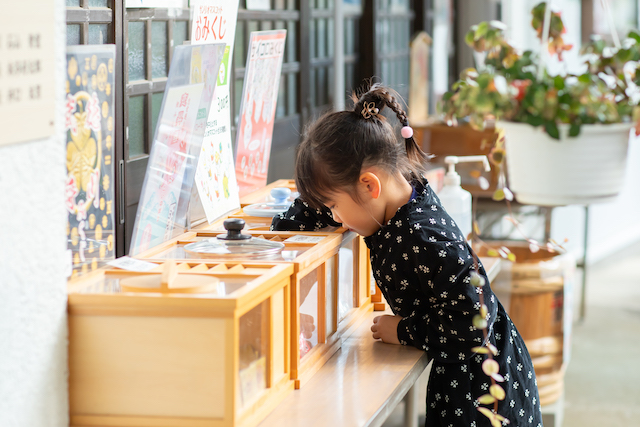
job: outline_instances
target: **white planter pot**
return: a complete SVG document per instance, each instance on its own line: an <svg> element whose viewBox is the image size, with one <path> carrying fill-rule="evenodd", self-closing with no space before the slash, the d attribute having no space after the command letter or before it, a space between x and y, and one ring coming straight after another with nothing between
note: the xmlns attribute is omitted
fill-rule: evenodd
<svg viewBox="0 0 640 427"><path fill-rule="evenodd" d="M587 204L611 201L617 196L624 182L631 124L591 125L583 125L579 137L568 137L568 125L561 125L560 130L561 140L555 140L548 136L541 127L535 128L525 123L501 122L497 126L505 130L505 147L509 187L519 203L549 206L560 206L574 204Z"/></svg>

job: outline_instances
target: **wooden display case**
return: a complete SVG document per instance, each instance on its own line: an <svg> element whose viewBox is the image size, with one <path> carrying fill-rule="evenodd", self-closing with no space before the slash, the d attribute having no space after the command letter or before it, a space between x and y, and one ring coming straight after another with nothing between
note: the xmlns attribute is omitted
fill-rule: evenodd
<svg viewBox="0 0 640 427"><path fill-rule="evenodd" d="M273 264L230 261L226 262L206 262L160 263L149 274L104 268L69 282L68 289L70 423L74 426L165 426L198 427L255 426L295 387L290 375L290 278L293 272L292 264Z"/></svg>
<svg viewBox="0 0 640 427"><path fill-rule="evenodd" d="M285 263L292 264L294 269L291 278L290 298L291 322L291 376L297 388L301 387L331 356L340 346L342 339L350 334L354 327L373 309L368 285L361 286L368 274L364 268L368 263L366 248L361 238L354 233L318 232L282 232L249 230L244 234L284 243L284 250L278 254L252 259L252 262ZM159 261L173 259L180 261L200 261L215 259L205 255L199 256L188 252L184 249L187 244L217 237L221 231L192 231L137 255L139 259Z"/></svg>

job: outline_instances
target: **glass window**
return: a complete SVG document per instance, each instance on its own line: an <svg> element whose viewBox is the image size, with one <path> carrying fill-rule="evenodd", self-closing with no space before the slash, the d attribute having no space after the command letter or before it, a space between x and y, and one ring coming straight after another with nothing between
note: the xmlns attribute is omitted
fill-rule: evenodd
<svg viewBox="0 0 640 427"><path fill-rule="evenodd" d="M179 46L183 44L183 42L189 39L188 28L187 21L177 21L174 23L173 34L173 46Z"/></svg>
<svg viewBox="0 0 640 427"><path fill-rule="evenodd" d="M67 45L78 45L81 43L80 40L80 34L81 32L80 25L67 25Z"/></svg>
<svg viewBox="0 0 640 427"><path fill-rule="evenodd" d="M89 24L89 44L107 44L109 41L109 24Z"/></svg>
<svg viewBox="0 0 640 427"><path fill-rule="evenodd" d="M145 96L129 97L128 122L128 134L129 158L140 156L146 154L145 147Z"/></svg>
<svg viewBox="0 0 640 427"><path fill-rule="evenodd" d="M152 93L152 126L150 130L155 136L155 131L159 114L161 108L164 95L164 92L157 93Z"/></svg>
<svg viewBox="0 0 640 427"><path fill-rule="evenodd" d="M108 0L89 0L88 5L89 3L89 7L108 7Z"/></svg>
<svg viewBox="0 0 640 427"><path fill-rule="evenodd" d="M145 31L145 22L128 22L128 61L129 81L145 79L145 46L146 42Z"/></svg>
<svg viewBox="0 0 640 427"><path fill-rule="evenodd" d="M152 28L152 78L167 77L167 23L164 21L151 22Z"/></svg>
<svg viewBox="0 0 640 427"><path fill-rule="evenodd" d="M69 7L80 7L80 0L66 0L66 6Z"/></svg>

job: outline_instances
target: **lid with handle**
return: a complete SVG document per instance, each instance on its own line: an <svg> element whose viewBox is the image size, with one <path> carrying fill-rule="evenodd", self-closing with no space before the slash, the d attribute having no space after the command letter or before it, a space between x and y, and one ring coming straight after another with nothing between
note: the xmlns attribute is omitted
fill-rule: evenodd
<svg viewBox="0 0 640 427"><path fill-rule="evenodd" d="M236 218L224 220L223 224L228 233L219 235L214 238L207 239L185 245L184 250L193 255L208 257L231 257L236 256L253 257L257 257L275 254L283 250L285 246L283 243L271 241L261 238L242 233L245 223L244 219Z"/></svg>

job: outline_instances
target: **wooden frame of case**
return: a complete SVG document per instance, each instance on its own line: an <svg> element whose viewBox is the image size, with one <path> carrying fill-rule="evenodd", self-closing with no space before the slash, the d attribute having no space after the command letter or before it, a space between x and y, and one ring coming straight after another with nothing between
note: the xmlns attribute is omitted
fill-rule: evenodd
<svg viewBox="0 0 640 427"><path fill-rule="evenodd" d="M366 314L372 310L367 286L360 286L362 275L367 273L360 271L366 256L366 247L360 237L353 234L353 283L358 286L353 291L353 307L340 323L338 319L339 310L338 306L339 284L338 278L339 252L344 237L342 233L326 232L294 232L248 231L244 233L284 242L286 252L305 247L306 251L298 255L292 260L268 259L268 263L291 263L295 267L291 279L290 295L291 325L291 377L295 382L296 388L300 388L339 349L342 339L350 334L353 329ZM305 296L301 295L311 277L317 281L317 344L308 353L301 357L299 338L302 328L300 322L300 307ZM141 253L136 258L148 260L162 261L174 247L202 239L216 237L221 231L191 231ZM311 242L289 243L288 238L308 238ZM212 258L179 258L178 261L204 261ZM258 259L253 259L254 264L262 262Z"/></svg>
<svg viewBox="0 0 640 427"><path fill-rule="evenodd" d="M256 426L295 387L290 375L290 277L294 270L291 264L209 262L185 262L178 265L179 274L209 275L221 280L247 280L246 284L224 296L201 294L170 295L114 292L104 289L105 279L132 277L148 274L104 268L68 282L70 423L79 426L162 426L207 427ZM262 355L249 371L240 369L241 327L249 312L249 319L259 316L262 327L259 340ZM266 389L258 388L248 403L242 404L243 392L249 394L252 389L246 379L251 373L263 373ZM245 383L244 389L240 379L244 372Z"/></svg>

